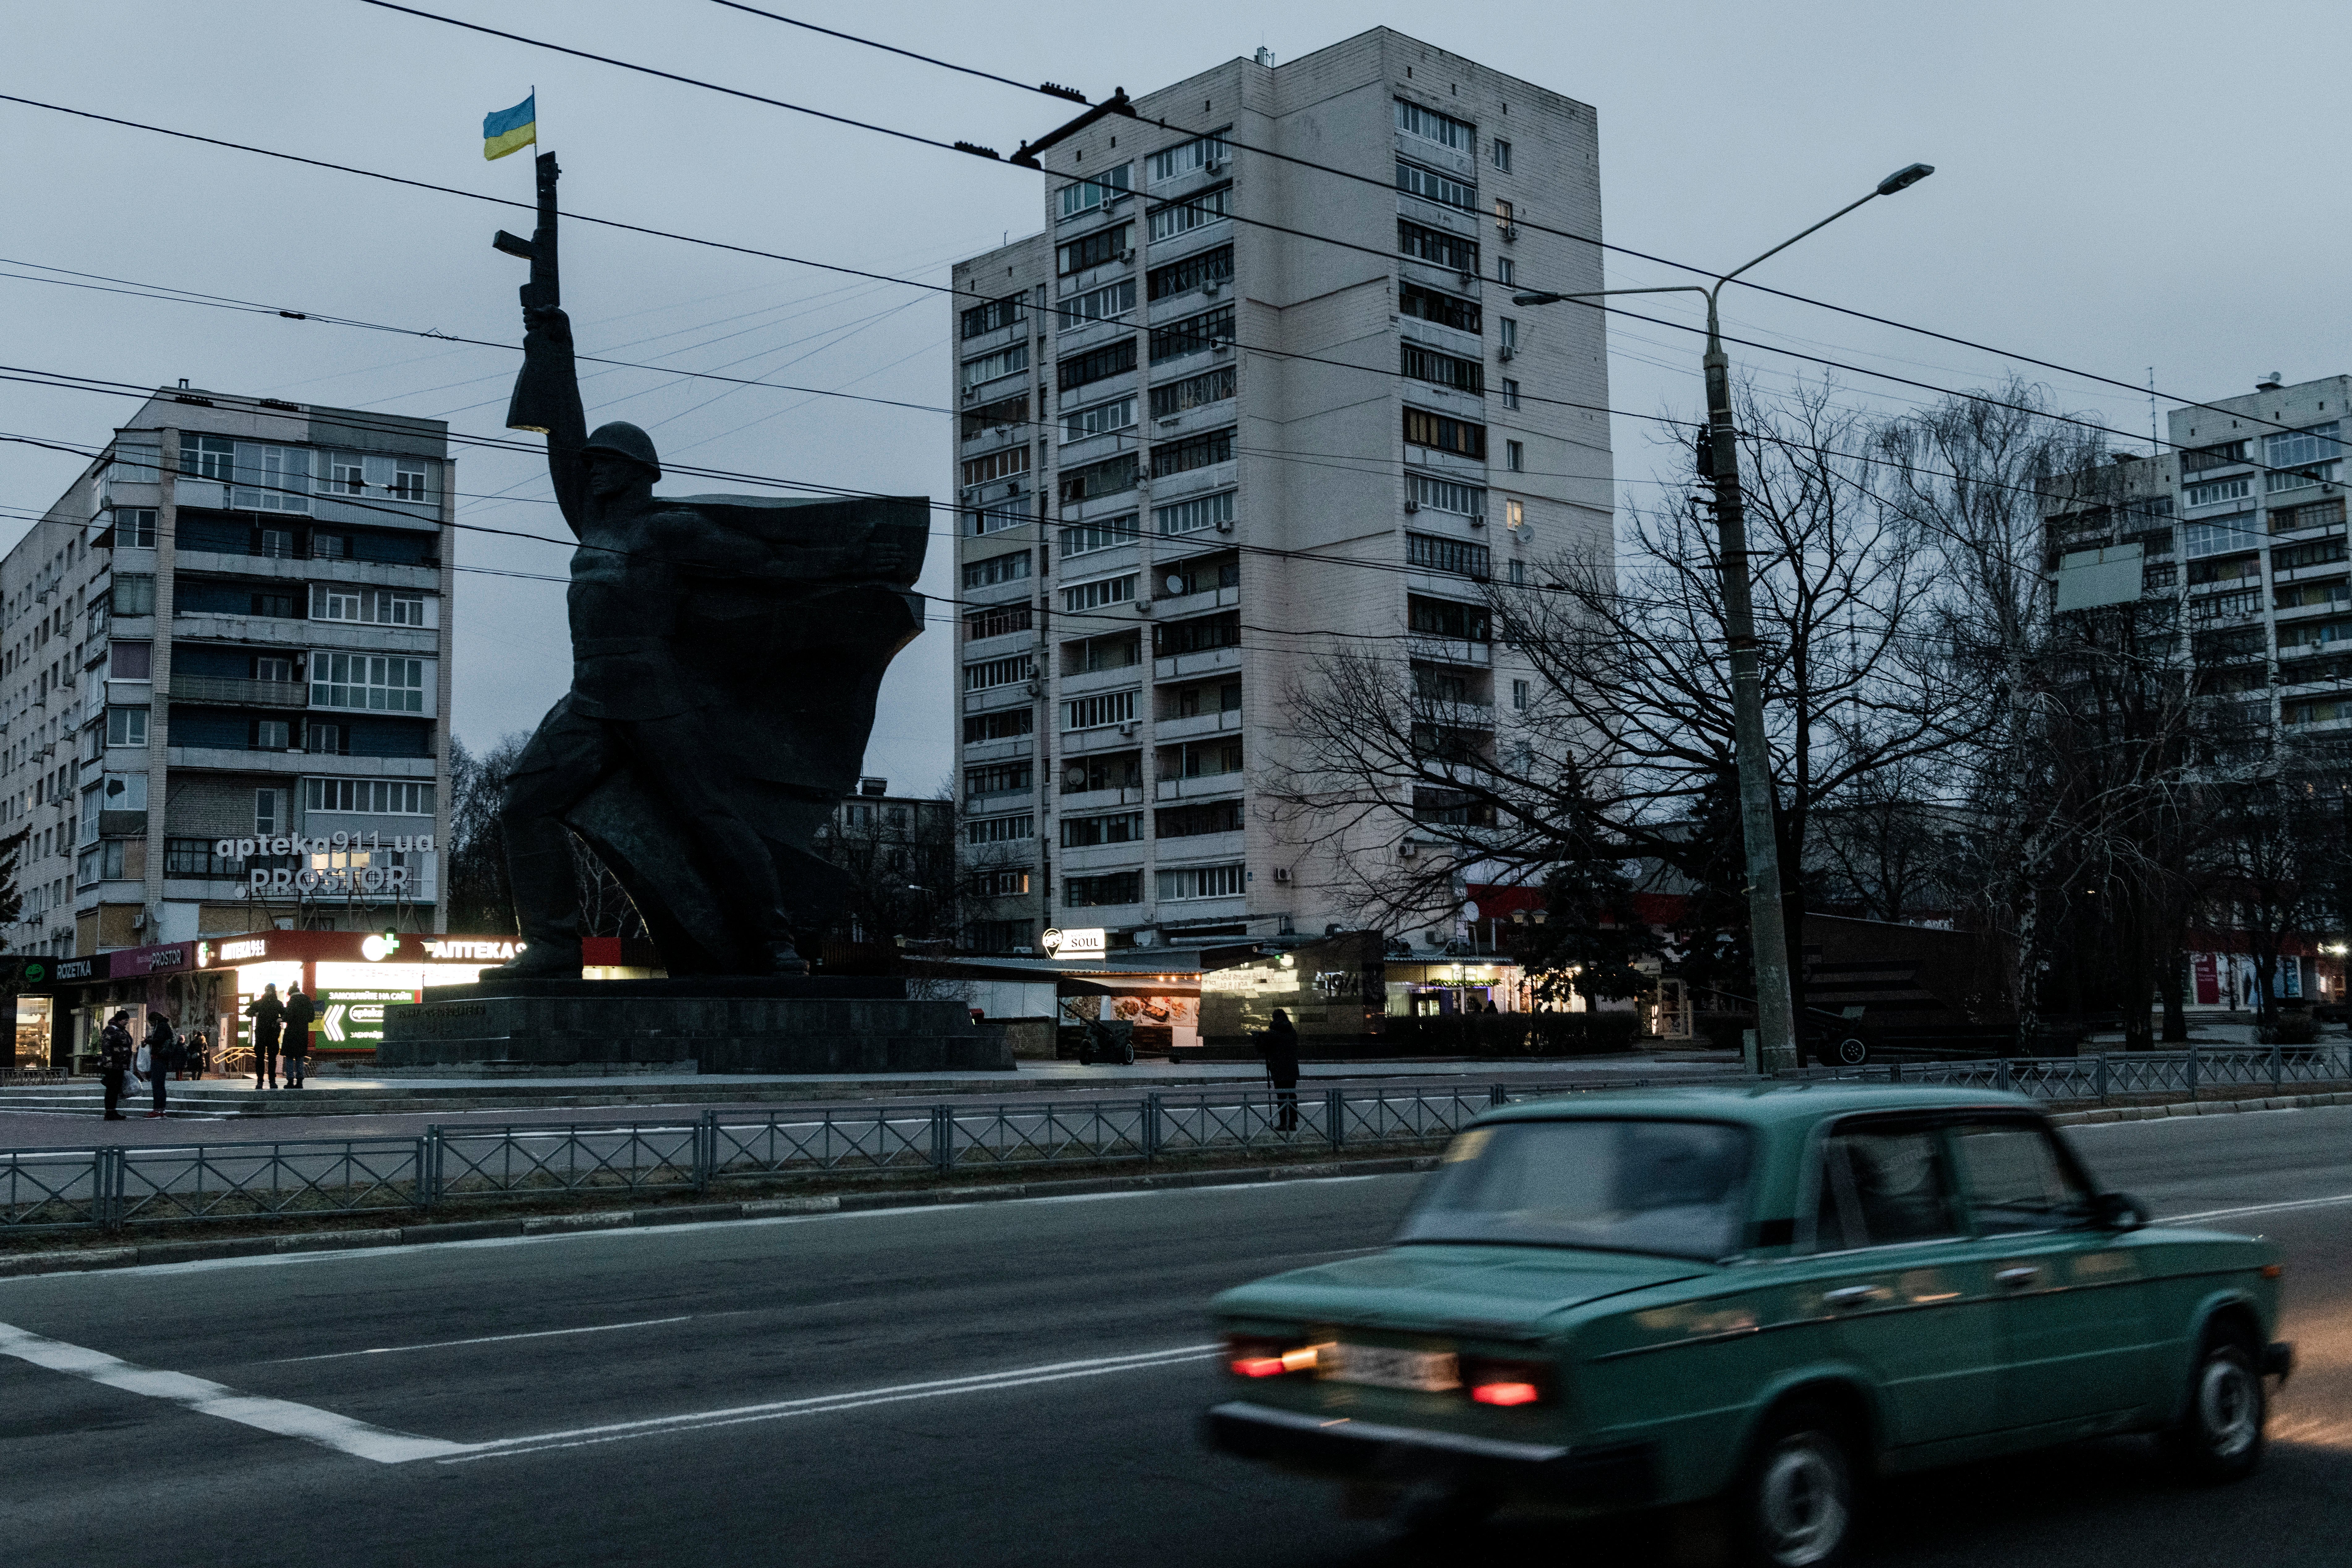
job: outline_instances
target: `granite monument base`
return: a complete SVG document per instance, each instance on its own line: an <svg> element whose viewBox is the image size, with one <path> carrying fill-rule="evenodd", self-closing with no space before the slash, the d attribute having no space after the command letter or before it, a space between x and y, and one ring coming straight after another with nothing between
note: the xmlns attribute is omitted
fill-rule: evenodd
<svg viewBox="0 0 2352 1568"><path fill-rule="evenodd" d="M908 997L903 979L814 976L770 979L579 980L495 981L431 989L422 1003L387 1005L376 1067L397 1075L438 1068L456 1076L592 1075L678 1071L709 1074L814 1074L1013 1070L1014 1058L1002 1029L977 1025L961 1001Z"/></svg>

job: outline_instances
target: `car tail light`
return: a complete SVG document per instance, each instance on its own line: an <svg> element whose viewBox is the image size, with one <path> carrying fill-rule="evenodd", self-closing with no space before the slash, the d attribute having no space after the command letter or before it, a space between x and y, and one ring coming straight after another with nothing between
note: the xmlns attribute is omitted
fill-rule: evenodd
<svg viewBox="0 0 2352 1568"><path fill-rule="evenodd" d="M1266 1378L1315 1371L1321 1346L1261 1337L1227 1336L1226 1355L1228 1368L1234 1374L1252 1378Z"/></svg>
<svg viewBox="0 0 2352 1568"><path fill-rule="evenodd" d="M1517 1406L1545 1402L1551 1397L1551 1370L1546 1363L1464 1356L1461 1363L1461 1382L1473 1402L1496 1406Z"/></svg>

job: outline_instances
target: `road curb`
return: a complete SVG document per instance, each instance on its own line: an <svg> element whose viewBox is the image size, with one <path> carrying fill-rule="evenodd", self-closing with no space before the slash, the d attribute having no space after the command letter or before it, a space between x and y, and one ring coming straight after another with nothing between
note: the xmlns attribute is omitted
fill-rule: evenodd
<svg viewBox="0 0 2352 1568"><path fill-rule="evenodd" d="M1437 1167L1438 1155L1420 1155L1306 1163L883 1192L824 1194L519 1218L434 1223L359 1231L331 1231L274 1237L167 1241L139 1246L0 1258L0 1279L217 1260L280 1254L360 1250L835 1213L852 1213L980 1203L1427 1172Z"/></svg>
<svg viewBox="0 0 2352 1568"><path fill-rule="evenodd" d="M2058 1125L2089 1125L2270 1110L2298 1110L2352 1105L2352 1090L2322 1093L2177 1102L2157 1105L2111 1108L2055 1113L2050 1119Z"/></svg>

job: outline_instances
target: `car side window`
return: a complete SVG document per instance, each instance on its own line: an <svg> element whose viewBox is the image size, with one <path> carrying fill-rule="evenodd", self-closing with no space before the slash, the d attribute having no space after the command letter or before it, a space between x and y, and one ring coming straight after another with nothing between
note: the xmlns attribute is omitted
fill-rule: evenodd
<svg viewBox="0 0 2352 1568"><path fill-rule="evenodd" d="M1963 1124L1953 1128L1953 1143L1968 1202L1979 1231L1990 1234L2048 1230L2083 1224L2092 1215L2092 1198L2061 1160L2047 1131L2037 1125L2014 1121Z"/></svg>
<svg viewBox="0 0 2352 1568"><path fill-rule="evenodd" d="M1815 1250L1836 1251L1958 1236L1961 1232L1941 1140L1933 1128L1872 1129L1865 1127L1837 1131L1823 1141L1815 1219Z"/></svg>

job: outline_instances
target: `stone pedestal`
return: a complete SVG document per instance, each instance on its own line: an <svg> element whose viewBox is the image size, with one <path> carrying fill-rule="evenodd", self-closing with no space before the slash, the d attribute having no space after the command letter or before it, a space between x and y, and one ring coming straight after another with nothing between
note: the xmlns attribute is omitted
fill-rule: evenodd
<svg viewBox="0 0 2352 1568"><path fill-rule="evenodd" d="M443 1070L457 1076L656 1072L772 1074L1011 1070L1013 1057L1001 1029L977 1026L961 1002L908 998L902 979L815 976L803 978L490 982L430 989L422 1003L387 1005L377 1068L395 1073Z"/></svg>

